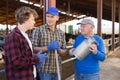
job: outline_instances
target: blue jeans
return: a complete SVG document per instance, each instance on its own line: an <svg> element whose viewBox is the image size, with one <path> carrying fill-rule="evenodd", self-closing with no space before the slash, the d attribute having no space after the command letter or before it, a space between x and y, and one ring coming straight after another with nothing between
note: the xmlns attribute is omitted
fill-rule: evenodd
<svg viewBox="0 0 120 80"><path fill-rule="evenodd" d="M58 76L57 73L45 73L39 72L40 80L58 80Z"/></svg>
<svg viewBox="0 0 120 80"><path fill-rule="evenodd" d="M75 80L100 80L100 78L99 73L89 74L83 74L76 71L75 72Z"/></svg>

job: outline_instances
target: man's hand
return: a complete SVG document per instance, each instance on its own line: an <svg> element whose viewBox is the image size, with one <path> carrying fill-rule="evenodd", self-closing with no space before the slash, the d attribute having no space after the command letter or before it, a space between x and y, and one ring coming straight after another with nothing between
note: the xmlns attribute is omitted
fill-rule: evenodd
<svg viewBox="0 0 120 80"><path fill-rule="evenodd" d="M40 68L42 65L48 57L47 53L41 54L41 52L38 52L37 55L40 59L40 63L38 65Z"/></svg>
<svg viewBox="0 0 120 80"><path fill-rule="evenodd" d="M89 50L93 52L93 54L97 54L98 50L97 49L97 45L95 44L91 44Z"/></svg>
<svg viewBox="0 0 120 80"><path fill-rule="evenodd" d="M69 55L72 56L73 56L73 51L76 49L74 48L73 48L69 50Z"/></svg>
<svg viewBox="0 0 120 80"><path fill-rule="evenodd" d="M60 46L59 41L51 41L53 42L49 42L51 43L47 46L48 50L53 50L58 49L56 50L60 51Z"/></svg>

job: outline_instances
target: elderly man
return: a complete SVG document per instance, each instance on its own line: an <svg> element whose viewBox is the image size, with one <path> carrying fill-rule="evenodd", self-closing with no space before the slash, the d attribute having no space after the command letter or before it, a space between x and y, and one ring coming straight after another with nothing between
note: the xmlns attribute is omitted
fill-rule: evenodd
<svg viewBox="0 0 120 80"><path fill-rule="evenodd" d="M100 71L99 62L100 61L104 61L106 57L105 54L103 39L100 37L94 34L94 30L93 32L95 26L94 25L93 21L90 19L86 19L82 20L79 24L78 22L78 25L81 24L81 29L80 27L81 32L81 36L80 34L76 39L72 49L70 51L70 55L73 55L73 52L76 47L78 47L78 45L80 45L83 41L89 37L93 37L96 40L97 44L98 45L94 44L91 44L89 50L90 51L88 55L82 60L76 59L75 66L75 80L100 80L99 71Z"/></svg>

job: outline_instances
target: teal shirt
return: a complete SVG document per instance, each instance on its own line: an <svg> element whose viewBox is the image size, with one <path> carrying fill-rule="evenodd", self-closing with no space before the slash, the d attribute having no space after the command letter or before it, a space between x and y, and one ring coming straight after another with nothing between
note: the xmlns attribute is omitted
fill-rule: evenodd
<svg viewBox="0 0 120 80"><path fill-rule="evenodd" d="M97 42L98 43L97 46L98 51L96 55L95 55L91 52L82 60L81 61L77 59L76 58L75 67L76 71L80 72L81 73L88 74L95 73L100 71L99 62L100 61L104 61L106 57L105 52L103 39L100 37L96 35L93 36L93 37ZM86 37L82 35L79 35L76 39L74 44L73 47L74 48L76 48L82 41L86 39Z"/></svg>

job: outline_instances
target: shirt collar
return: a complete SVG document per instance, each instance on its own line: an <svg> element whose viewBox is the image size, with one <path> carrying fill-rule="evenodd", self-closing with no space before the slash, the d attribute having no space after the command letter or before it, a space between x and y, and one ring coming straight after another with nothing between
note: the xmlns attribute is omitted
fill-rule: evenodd
<svg viewBox="0 0 120 80"><path fill-rule="evenodd" d="M48 24L45 24L46 28L50 30L50 28ZM58 30L55 26L55 31L59 31Z"/></svg>

